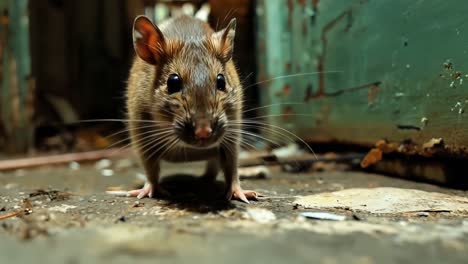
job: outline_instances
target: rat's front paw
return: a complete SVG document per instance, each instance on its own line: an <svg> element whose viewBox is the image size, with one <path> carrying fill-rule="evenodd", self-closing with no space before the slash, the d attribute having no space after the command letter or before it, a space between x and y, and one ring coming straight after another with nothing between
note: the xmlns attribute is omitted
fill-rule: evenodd
<svg viewBox="0 0 468 264"><path fill-rule="evenodd" d="M247 203L249 203L249 200L257 200L258 195L257 192L249 190L243 190L239 185L235 185L230 188L227 193L227 199L230 200L234 199L237 200Z"/></svg>
<svg viewBox="0 0 468 264"><path fill-rule="evenodd" d="M130 197L136 197L140 199L147 197L152 198L156 196L168 196L169 194L163 189L160 186L149 183L146 183L143 188L129 191L127 192L127 196Z"/></svg>

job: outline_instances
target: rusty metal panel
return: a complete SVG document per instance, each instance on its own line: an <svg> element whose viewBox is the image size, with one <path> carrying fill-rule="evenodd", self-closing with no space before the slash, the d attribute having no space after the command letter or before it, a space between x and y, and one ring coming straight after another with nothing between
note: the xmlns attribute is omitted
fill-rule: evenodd
<svg viewBox="0 0 468 264"><path fill-rule="evenodd" d="M262 105L275 104L267 109L268 122L284 127L313 142L339 141L370 145L381 139L398 142L410 140L417 144L423 144L433 138L441 138L449 150L465 152L468 143L468 118L465 109L468 105L468 25L466 18L468 6L456 0L380 1L361 0L349 1L334 0L322 1L317 0L303 1L262 0L257 3L259 70L259 81L261 85Z"/></svg>

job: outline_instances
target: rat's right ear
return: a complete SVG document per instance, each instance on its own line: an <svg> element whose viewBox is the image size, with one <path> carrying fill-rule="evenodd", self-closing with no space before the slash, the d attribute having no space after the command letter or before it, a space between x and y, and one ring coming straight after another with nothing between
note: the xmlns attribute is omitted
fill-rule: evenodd
<svg viewBox="0 0 468 264"><path fill-rule="evenodd" d="M146 62L154 65L158 63L162 57L164 53L164 49L165 43L163 35L159 28L150 21L150 19L145 16L141 15L135 19L133 27L133 38L134 48L138 56Z"/></svg>

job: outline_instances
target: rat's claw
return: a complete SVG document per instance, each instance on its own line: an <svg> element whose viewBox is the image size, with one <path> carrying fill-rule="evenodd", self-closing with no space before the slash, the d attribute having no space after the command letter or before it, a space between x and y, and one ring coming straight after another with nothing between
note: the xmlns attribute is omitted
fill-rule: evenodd
<svg viewBox="0 0 468 264"><path fill-rule="evenodd" d="M227 194L228 201L229 200L235 199L244 202L248 204L249 203L249 199L252 200L257 200L258 195L255 191L247 190L241 190L243 189L239 186L234 186Z"/></svg>
<svg viewBox="0 0 468 264"><path fill-rule="evenodd" d="M129 191L127 192L127 196L130 197L136 197L139 199L141 199L147 196L147 197L152 198L153 194L153 188L152 184L148 183L146 183L143 188Z"/></svg>
<svg viewBox="0 0 468 264"><path fill-rule="evenodd" d="M165 196L167 195L167 192L159 187L157 187L150 183L146 183L143 188L129 191L127 192L127 196L130 197L136 197L140 199L147 197L152 198L157 194Z"/></svg>

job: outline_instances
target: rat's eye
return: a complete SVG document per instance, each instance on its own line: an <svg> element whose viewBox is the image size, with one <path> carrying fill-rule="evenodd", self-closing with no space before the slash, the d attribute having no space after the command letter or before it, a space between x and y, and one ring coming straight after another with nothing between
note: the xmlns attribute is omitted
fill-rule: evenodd
<svg viewBox="0 0 468 264"><path fill-rule="evenodd" d="M224 75L220 74L218 74L217 77L217 82L216 86L218 90L222 91L226 91L226 83Z"/></svg>
<svg viewBox="0 0 468 264"><path fill-rule="evenodd" d="M176 74L172 74L170 75L169 76L167 82L168 93L171 94L179 92L182 90L182 79Z"/></svg>

